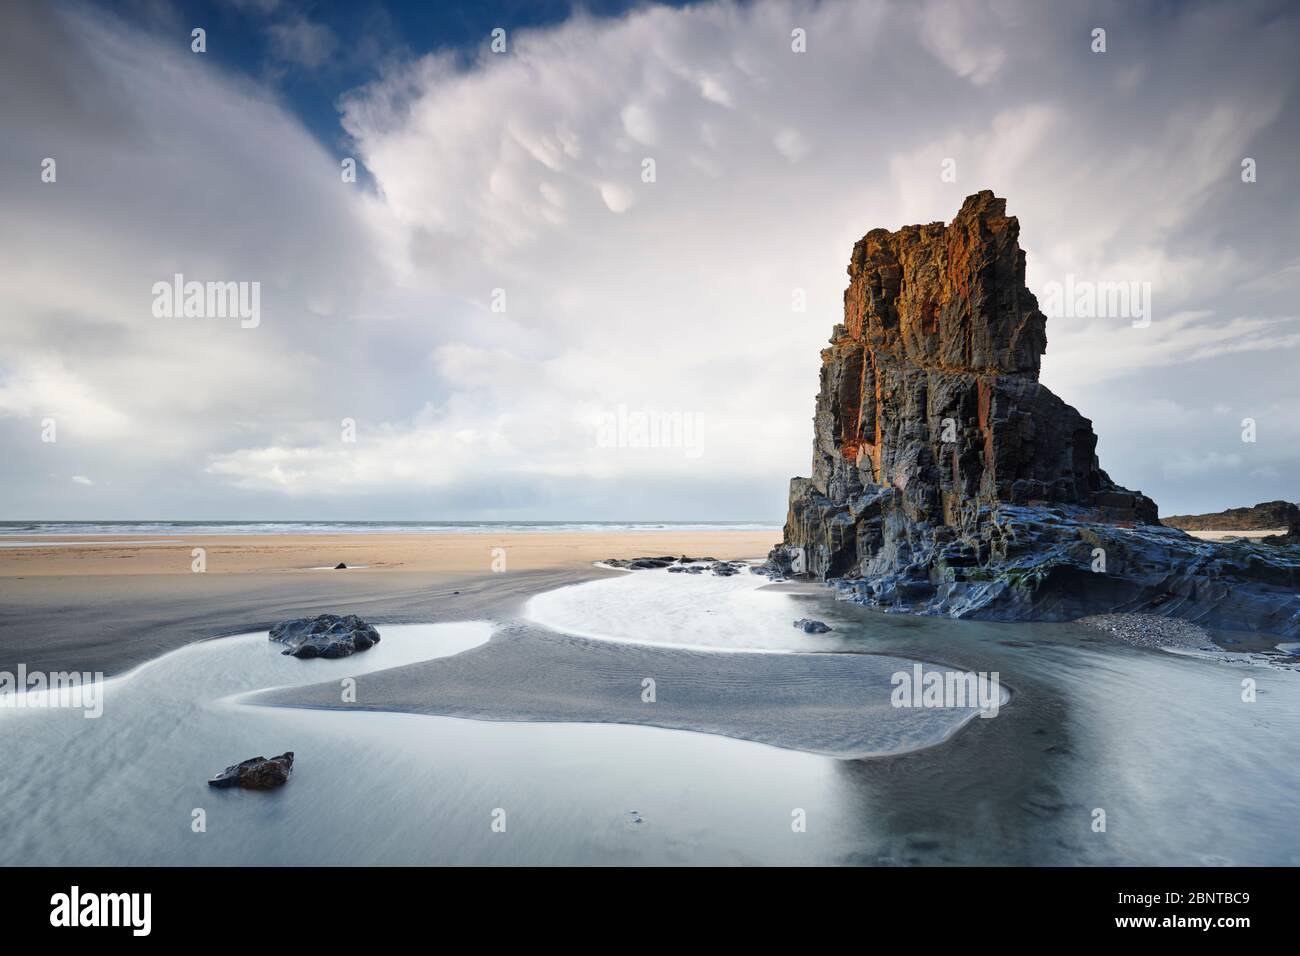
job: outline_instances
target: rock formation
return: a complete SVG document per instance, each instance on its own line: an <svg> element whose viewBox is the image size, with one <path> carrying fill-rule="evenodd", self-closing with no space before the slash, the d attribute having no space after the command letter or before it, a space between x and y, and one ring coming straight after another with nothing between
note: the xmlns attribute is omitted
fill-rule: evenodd
<svg viewBox="0 0 1300 956"><path fill-rule="evenodd" d="M1186 531L1205 530L1242 531L1279 529L1286 529L1300 517L1300 507L1293 503L1281 500L1259 503L1252 507L1231 508L1221 512L1195 515L1181 515L1162 518L1161 523L1167 526L1179 528Z"/></svg>
<svg viewBox="0 0 1300 956"><path fill-rule="evenodd" d="M1091 422L1037 381L1046 345L1045 317L1025 283L1025 256L1018 244L1019 222L1005 213L1005 201L986 191L968 197L953 222L873 230L855 245L849 264L844 316L823 353L815 419L812 477L793 479L783 544L770 555L775 568L835 581L849 599L897 610L1004 618L1068 619L1108 610L1155 610L1222 626L1295 633L1300 626L1300 604L1295 597L1297 557L1284 550L1214 547L1159 524L1153 500L1116 484L1099 466Z"/></svg>
<svg viewBox="0 0 1300 956"><path fill-rule="evenodd" d="M209 785L216 788L228 788L237 787L245 789L265 790L281 786L287 782L292 771L294 758L293 752L287 752L276 757L270 758L258 756L228 767L219 774L208 781Z"/></svg>
<svg viewBox="0 0 1300 956"><path fill-rule="evenodd" d="M612 567L628 570L666 569L670 573L700 574L709 570L716 576L733 576L748 568L746 563L739 561L719 561L711 557L693 558L684 555L679 558L672 556L650 557L642 557L631 559L609 558L602 563Z"/></svg>
<svg viewBox="0 0 1300 956"><path fill-rule="evenodd" d="M270 631L270 640L288 645L282 653L305 659L318 657L336 658L349 656L355 652L367 650L381 640L376 629L355 615L340 616L326 613L314 618L294 619L278 623Z"/></svg>

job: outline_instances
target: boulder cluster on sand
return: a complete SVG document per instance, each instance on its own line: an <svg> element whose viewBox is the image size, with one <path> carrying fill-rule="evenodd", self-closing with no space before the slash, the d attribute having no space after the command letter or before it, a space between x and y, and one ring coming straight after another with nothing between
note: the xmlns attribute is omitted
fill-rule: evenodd
<svg viewBox="0 0 1300 956"><path fill-rule="evenodd" d="M219 774L208 781L210 786L222 789L236 787L245 789L264 790L271 789L281 786L287 782L292 772L295 753L288 751L278 756L270 758L258 756L228 767Z"/></svg>
<svg viewBox="0 0 1300 956"><path fill-rule="evenodd" d="M717 576L730 576L740 573L750 567L743 561L720 561L711 557L695 558L684 556L641 557L630 559L607 559L601 563L612 567L630 570L665 569L672 573L700 574L710 572Z"/></svg>
<svg viewBox="0 0 1300 956"><path fill-rule="evenodd" d="M278 623L270 630L270 640L288 645L282 653L300 658L340 658L368 649L380 641L380 635L374 627L354 615L323 614L312 618L294 619Z"/></svg>
<svg viewBox="0 0 1300 956"><path fill-rule="evenodd" d="M1005 213L1005 201L986 191L968 197L953 222L873 230L855 245L849 265L844 317L823 353L815 417L812 476L792 479L783 541L768 558L776 572L833 581L846 599L895 611L1014 620L1068 620L1116 609L1195 619L1208 626L1297 635L1300 626L1300 536L1276 544L1203 542L1159 523L1152 499L1115 483L1099 465L1091 422L1037 381L1046 343L1046 319L1025 283L1025 256L1018 244L1019 221Z"/></svg>
<svg viewBox="0 0 1300 956"><path fill-rule="evenodd" d="M1203 628L1189 621L1146 614L1113 613L1087 616L1079 619L1077 623L1106 632L1122 642L1136 646L1152 648L1172 647L1211 648L1215 647L1211 635Z"/></svg>
<svg viewBox="0 0 1300 956"><path fill-rule="evenodd" d="M1282 500L1260 503L1250 507L1230 508L1222 512L1164 517L1160 519L1161 524L1187 531L1251 531L1287 528L1300 519L1300 505Z"/></svg>

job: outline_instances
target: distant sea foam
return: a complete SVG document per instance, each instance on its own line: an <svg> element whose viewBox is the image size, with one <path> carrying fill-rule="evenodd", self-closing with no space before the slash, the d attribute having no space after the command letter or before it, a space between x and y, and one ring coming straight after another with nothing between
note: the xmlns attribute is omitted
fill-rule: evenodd
<svg viewBox="0 0 1300 956"><path fill-rule="evenodd" d="M771 522L733 521L706 522L640 521L470 521L451 522L385 521L0 521L0 536L137 535L184 535L398 533L449 533L607 532L692 531L780 531L780 523Z"/></svg>

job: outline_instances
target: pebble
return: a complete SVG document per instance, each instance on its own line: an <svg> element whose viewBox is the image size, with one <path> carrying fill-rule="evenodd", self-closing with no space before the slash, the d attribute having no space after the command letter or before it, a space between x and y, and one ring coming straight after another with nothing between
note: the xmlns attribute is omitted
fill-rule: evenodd
<svg viewBox="0 0 1300 956"><path fill-rule="evenodd" d="M1076 623L1108 632L1121 641L1136 646L1154 648L1176 646L1198 648L1213 647L1214 643L1208 631L1196 624L1182 619L1135 613L1113 613L1088 616L1080 619Z"/></svg>

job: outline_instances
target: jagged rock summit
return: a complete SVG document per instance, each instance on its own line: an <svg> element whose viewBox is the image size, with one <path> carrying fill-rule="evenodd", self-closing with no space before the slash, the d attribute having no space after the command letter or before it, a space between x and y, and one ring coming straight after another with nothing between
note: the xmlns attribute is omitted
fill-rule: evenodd
<svg viewBox="0 0 1300 956"><path fill-rule="evenodd" d="M1159 524L1153 500L1117 484L1099 466L1092 423L1037 380L1046 344L1046 319L1027 286L1017 218L1006 215L1005 201L984 190L966 199L953 222L872 230L852 249L844 315L822 355L811 478L793 478L783 544L770 555L778 569L834 580L852 599L897 610L1004 618L1069 619L1098 611L1154 609L1220 626L1295 632L1300 625L1300 603L1294 599L1296 556L1273 547L1253 555L1208 545ZM1260 561L1267 566L1252 587L1279 592L1227 595L1234 573L1253 577Z"/></svg>

